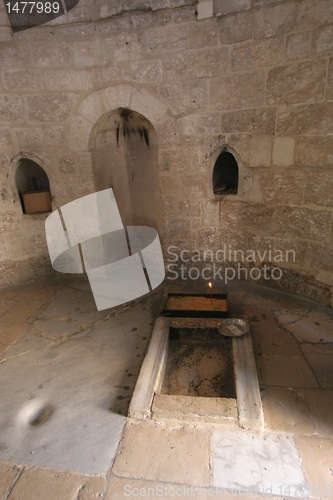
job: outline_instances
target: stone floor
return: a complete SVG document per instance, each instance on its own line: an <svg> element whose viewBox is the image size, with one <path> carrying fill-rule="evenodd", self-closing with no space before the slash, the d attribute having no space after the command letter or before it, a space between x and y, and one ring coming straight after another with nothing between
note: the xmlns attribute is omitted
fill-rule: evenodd
<svg viewBox="0 0 333 500"><path fill-rule="evenodd" d="M83 280L56 280L0 290L0 374L1 378L0 431L0 500L87 500L91 499L118 500L122 498L186 498L203 499L223 497L251 499L278 497L333 499L333 311L303 299L242 282L228 285L229 301L232 315L246 314L250 322L263 405L265 425L262 433L226 430L209 425L188 424L173 422L137 421L126 418L126 412L155 319L163 305L165 289L161 288L149 297L113 310L97 312L87 283ZM204 284L185 282L172 289L204 291Z"/></svg>

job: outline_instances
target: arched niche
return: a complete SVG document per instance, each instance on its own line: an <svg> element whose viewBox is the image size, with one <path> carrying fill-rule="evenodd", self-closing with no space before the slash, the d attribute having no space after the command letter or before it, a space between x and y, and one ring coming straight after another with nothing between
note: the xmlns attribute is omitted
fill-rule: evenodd
<svg viewBox="0 0 333 500"><path fill-rule="evenodd" d="M213 173L213 188L214 194L218 195L223 194L232 194L236 195L238 192L239 174L239 170L237 162L234 156L231 152L224 150L219 155L215 163Z"/></svg>
<svg viewBox="0 0 333 500"><path fill-rule="evenodd" d="M97 191L109 188L113 189L122 221L125 226L142 225L153 227L161 234L162 228L162 206L158 176L158 147L157 134L151 122L141 114L128 108L119 108L103 116L95 126L93 132L92 156L95 181Z"/></svg>
<svg viewBox="0 0 333 500"><path fill-rule="evenodd" d="M27 158L23 158L19 160L15 175L15 181L21 204L23 213L27 214L48 212L52 211L50 185L48 175L42 167L32 160Z"/></svg>

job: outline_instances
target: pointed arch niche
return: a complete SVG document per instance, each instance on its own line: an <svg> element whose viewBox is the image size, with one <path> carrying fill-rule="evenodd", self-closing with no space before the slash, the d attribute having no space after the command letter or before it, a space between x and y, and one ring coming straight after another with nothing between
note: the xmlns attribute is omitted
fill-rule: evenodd
<svg viewBox="0 0 333 500"><path fill-rule="evenodd" d="M94 142L92 150L93 169L97 191L109 188L113 189L122 220L125 226L147 225L156 228L160 234L162 227L162 207L158 175L158 147L157 134L151 122L141 114L128 108L121 107L108 114L99 121L94 131Z"/></svg>
<svg viewBox="0 0 333 500"><path fill-rule="evenodd" d="M158 122L163 120L168 112L168 108L158 99L149 93L128 84L118 84L90 93L80 104L69 125L68 135L70 147L75 150L82 152L91 152L92 156L94 176L97 190L113 188L122 219L125 225L146 225L156 228L161 235L162 229L162 207L158 176L158 139L156 130Z"/></svg>

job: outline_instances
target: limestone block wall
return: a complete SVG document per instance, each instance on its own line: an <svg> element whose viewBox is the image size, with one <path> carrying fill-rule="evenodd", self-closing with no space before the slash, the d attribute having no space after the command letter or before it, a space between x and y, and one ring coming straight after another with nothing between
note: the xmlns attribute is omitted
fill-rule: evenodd
<svg viewBox="0 0 333 500"><path fill-rule="evenodd" d="M1 82L0 87L0 230L2 241L0 252L1 283L16 282L50 271L44 233L45 215L23 216L14 182L18 160L24 156L37 162L49 175L54 208L95 190L91 153L93 128L103 115L119 107L129 107L149 118L157 133L159 144L159 177L164 210L165 251L171 245L183 249L215 252L224 247L247 250L294 249L296 260L280 264L287 270L278 286L329 302L333 279L333 42L333 4L331 0L228 0L228 13L219 7L226 2L213 1L212 16L198 20L197 2L173 0L113 2L108 1L90 2L81 0L77 8L47 25L14 34L11 41L0 43ZM215 196L212 189L212 174L215 161L224 147L235 155L240 171L238 195Z"/></svg>

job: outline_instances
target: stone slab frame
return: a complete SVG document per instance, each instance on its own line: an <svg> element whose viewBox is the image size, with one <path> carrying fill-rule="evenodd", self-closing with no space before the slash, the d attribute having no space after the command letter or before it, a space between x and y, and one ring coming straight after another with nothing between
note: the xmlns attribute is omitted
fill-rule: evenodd
<svg viewBox="0 0 333 500"><path fill-rule="evenodd" d="M143 115L151 122L155 129L158 122L164 118L169 112L169 108L163 103L155 97L146 91L129 84L117 84L106 88L95 91L90 94L78 105L77 110L70 122L68 131L69 145L71 149L82 152L88 152L92 149L95 137L92 132L97 122L105 115L121 107L130 109Z"/></svg>

